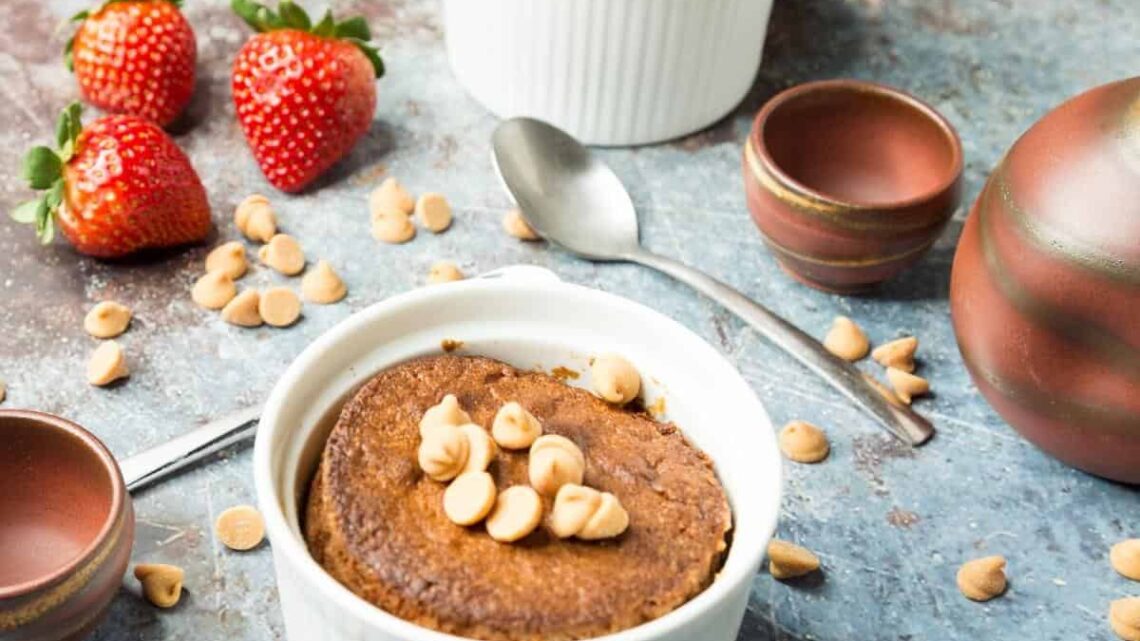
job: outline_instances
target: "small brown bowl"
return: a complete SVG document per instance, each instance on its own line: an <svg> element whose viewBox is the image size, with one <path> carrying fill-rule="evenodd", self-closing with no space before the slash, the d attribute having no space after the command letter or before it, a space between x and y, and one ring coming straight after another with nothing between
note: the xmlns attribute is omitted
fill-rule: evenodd
<svg viewBox="0 0 1140 641"><path fill-rule="evenodd" d="M829 80L803 84L784 91L767 102L756 117L745 148L743 164L747 202L753 218L781 266L795 278L811 286L829 291L846 292L863 290L894 276L919 259L932 244L960 204L963 159L960 141L953 127L935 110L913 96L887 86L856 80Z"/></svg>
<svg viewBox="0 0 1140 641"><path fill-rule="evenodd" d="M70 421L39 412L0 409L0 477L5 485L0 493L0 638L42 641L79 640L92 631L101 620L120 585L128 564L134 533L134 519L131 501L114 458L96 437Z"/></svg>

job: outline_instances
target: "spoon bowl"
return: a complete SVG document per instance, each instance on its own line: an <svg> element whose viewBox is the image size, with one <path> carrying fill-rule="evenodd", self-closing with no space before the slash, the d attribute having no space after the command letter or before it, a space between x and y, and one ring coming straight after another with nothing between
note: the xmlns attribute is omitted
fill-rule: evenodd
<svg viewBox="0 0 1140 641"><path fill-rule="evenodd" d="M530 225L547 240L587 260L634 262L661 271L687 284L726 307L768 339L829 382L895 436L913 446L929 441L934 431L930 423L900 402L888 400L858 369L828 352L817 340L728 285L675 260L649 252L639 245L637 215L627 191L614 173L570 135L548 123L530 118L516 118L501 123L492 136L493 159L501 179Z"/></svg>
<svg viewBox="0 0 1140 641"><path fill-rule="evenodd" d="M505 122L497 128L492 137L493 159L501 179L515 197L529 224L542 236L562 247L587 259L598 261L622 260L639 249L638 221L634 205L620 180L606 164L597 159L572 136L552 125L532 118L516 118ZM510 185L527 185L525 189L513 190Z"/></svg>

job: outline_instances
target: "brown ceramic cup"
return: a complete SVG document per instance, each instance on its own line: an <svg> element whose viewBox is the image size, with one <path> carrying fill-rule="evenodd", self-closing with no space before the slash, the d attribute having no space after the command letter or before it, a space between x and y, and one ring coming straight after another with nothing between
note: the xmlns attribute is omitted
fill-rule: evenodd
<svg viewBox="0 0 1140 641"><path fill-rule="evenodd" d="M16 410L0 410L0 533L0 638L24 641L70 641L84 638L102 619L120 585L128 564L134 533L134 517L130 499L114 457L96 437L70 421L39 412Z"/></svg>
<svg viewBox="0 0 1140 641"><path fill-rule="evenodd" d="M744 151L743 167L747 202L753 218L781 266L795 278L811 286L829 291L846 292L863 290L892 277L919 259L930 248L960 204L963 159L960 141L953 127L930 106L901 90L858 80L829 80L803 84L784 91L767 102L756 117Z"/></svg>

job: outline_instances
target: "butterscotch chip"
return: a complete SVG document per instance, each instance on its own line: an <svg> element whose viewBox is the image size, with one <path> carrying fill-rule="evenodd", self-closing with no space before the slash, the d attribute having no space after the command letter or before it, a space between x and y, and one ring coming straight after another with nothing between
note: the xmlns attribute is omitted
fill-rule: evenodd
<svg viewBox="0 0 1140 641"><path fill-rule="evenodd" d="M486 519L486 529L491 538L500 542L515 542L527 536L541 523L543 510L541 498L533 488L525 486L511 486L499 494L492 512Z"/></svg>
<svg viewBox="0 0 1140 641"><path fill-rule="evenodd" d="M895 394L903 403L910 404L913 397L923 395L929 392L930 387L928 381L923 378L899 369L891 367L887 369L887 377L889 381L894 389Z"/></svg>
<svg viewBox="0 0 1140 641"><path fill-rule="evenodd" d="M1004 593L1007 586L1007 578L1005 573L1006 561L1003 556L991 556L970 561L963 564L957 574L957 585L964 596L975 601L988 601Z"/></svg>
<svg viewBox="0 0 1140 641"><path fill-rule="evenodd" d="M347 289L344 283L328 262L322 259L303 277L301 288L305 300L319 304L331 304L343 299L347 293Z"/></svg>
<svg viewBox="0 0 1140 641"><path fill-rule="evenodd" d="M415 216L423 226L434 233L440 233L446 230L452 222L452 213L451 208L446 199L438 193L427 193L420 196L415 203Z"/></svg>
<svg viewBox="0 0 1140 641"><path fill-rule="evenodd" d="M467 423L457 427L468 441L468 455L464 468L464 472L479 471L485 471L498 453L498 448L495 442L483 427L472 423Z"/></svg>
<svg viewBox="0 0 1140 641"><path fill-rule="evenodd" d="M590 365L593 390L605 401L622 406L637 397L640 392L641 382L640 375L630 362L619 356L612 354L605 354L593 358Z"/></svg>
<svg viewBox="0 0 1140 641"><path fill-rule="evenodd" d="M296 239L287 234L276 234L258 252L259 259L264 263L284 275L291 276L298 274L304 270L305 260L303 251Z"/></svg>
<svg viewBox="0 0 1140 641"><path fill-rule="evenodd" d="M898 369L910 373L914 372L915 366L914 358L918 345L918 340L914 337L904 337L886 343L875 348L871 353L872 359L885 367Z"/></svg>
<svg viewBox="0 0 1140 641"><path fill-rule="evenodd" d="M483 520L496 505L497 491L494 481L490 474L484 471L467 471L455 478L444 492L443 502L445 515L454 523L464 526L470 526Z"/></svg>
<svg viewBox="0 0 1140 641"><path fill-rule="evenodd" d="M117 337L126 331L132 318L132 311L128 307L113 301L105 301L97 304L89 311L84 320L84 329L91 336L104 339Z"/></svg>
<svg viewBox="0 0 1140 641"><path fill-rule="evenodd" d="M225 546L233 550L242 551L250 550L261 543L265 535L265 526L263 517L257 509L248 505L239 505L223 511L217 518L215 522L215 535Z"/></svg>
<svg viewBox="0 0 1140 641"><path fill-rule="evenodd" d="M184 578L184 571L180 567L164 564L139 564L134 569L134 575L140 582L145 598L154 605L161 608L170 608L177 604L181 596Z"/></svg>
<svg viewBox="0 0 1140 641"><path fill-rule="evenodd" d="M6 399L7 386L6 382L2 379L0 379L0 404Z"/></svg>
<svg viewBox="0 0 1140 641"><path fill-rule="evenodd" d="M885 399L892 404L900 407L904 404L894 391L873 377L864 373L862 378Z"/></svg>
<svg viewBox="0 0 1140 641"><path fill-rule="evenodd" d="M808 549L795 544L777 539L772 539L768 545L769 571L772 577L778 580L792 579L806 575L819 569L820 565L819 558Z"/></svg>
<svg viewBox="0 0 1140 641"><path fill-rule="evenodd" d="M411 214L415 206L415 201L408 191L401 185L395 177L389 177L371 192L369 198L370 211L375 215L377 211L400 211L406 214Z"/></svg>
<svg viewBox="0 0 1140 641"><path fill-rule="evenodd" d="M372 223L372 234L375 239L390 244L401 244L409 241L415 237L416 229L407 213L397 210L389 211L373 212Z"/></svg>
<svg viewBox="0 0 1140 641"><path fill-rule="evenodd" d="M127 377L129 373L123 349L118 343L112 340L100 344L92 353L87 364L86 375L88 383L94 386L105 386L117 380Z"/></svg>
<svg viewBox="0 0 1140 641"><path fill-rule="evenodd" d="M513 208L505 214L502 221L502 225L507 234L520 240L529 241L539 240L540 237L524 218L521 212L518 208Z"/></svg>
<svg viewBox="0 0 1140 641"><path fill-rule="evenodd" d="M244 290L222 307L221 317L225 322L242 327L257 327L264 323L259 311L260 299L260 293L256 290Z"/></svg>
<svg viewBox="0 0 1140 641"><path fill-rule="evenodd" d="M528 476L531 486L541 494L547 496L555 496L565 484L582 484L585 471L585 459L580 449L570 440L558 435L545 435L536 440L529 453Z"/></svg>
<svg viewBox="0 0 1140 641"><path fill-rule="evenodd" d="M200 306L207 309L217 310L222 308L237 295L237 288L232 278L225 271L213 271L205 274L196 281L191 292L192 300Z"/></svg>
<svg viewBox="0 0 1140 641"><path fill-rule="evenodd" d="M1110 562L1113 569L1121 575L1135 581L1140 581L1140 538L1121 541L1112 547L1110 553Z"/></svg>
<svg viewBox="0 0 1140 641"><path fill-rule="evenodd" d="M269 201L265 196L255 194L248 197L238 204L234 215L235 225L240 232L251 240L264 243L269 241L277 232L277 220Z"/></svg>
<svg viewBox="0 0 1140 641"><path fill-rule="evenodd" d="M455 427L472 422L470 415L461 408L456 397L452 394L448 394L436 405L428 409L424 414L419 423L419 430L421 438L426 437L427 432L436 427L443 426Z"/></svg>
<svg viewBox="0 0 1140 641"><path fill-rule="evenodd" d="M417 455L419 465L426 475L436 481L450 481L464 471L470 451L470 442L468 436L457 428L430 429L422 439Z"/></svg>
<svg viewBox="0 0 1140 641"><path fill-rule="evenodd" d="M853 362L861 359L868 354L869 346L869 340L861 328L849 318L840 315L834 321L823 342L824 347L834 355L845 360Z"/></svg>
<svg viewBox="0 0 1140 641"><path fill-rule="evenodd" d="M238 279L246 273L248 266L245 249L241 242L231 241L218 246L207 255L205 263L205 268L207 272L220 270L225 272L233 279Z"/></svg>
<svg viewBox="0 0 1140 641"><path fill-rule="evenodd" d="M260 295L258 310L259 314L265 323L277 327L285 327L291 325L299 318L301 309L301 302L298 296L291 290L285 287L276 287L267 290Z"/></svg>
<svg viewBox="0 0 1140 641"><path fill-rule="evenodd" d="M629 526L629 515L615 495L604 491L600 497L600 504L588 521L576 535L579 539L588 540L597 540L611 538L621 535Z"/></svg>
<svg viewBox="0 0 1140 641"><path fill-rule="evenodd" d="M447 261L441 261L432 265L428 277L429 284L437 284L462 280L464 279L464 275L454 263Z"/></svg>
<svg viewBox="0 0 1140 641"><path fill-rule="evenodd" d="M1123 641L1140 641L1140 597L1129 597L1113 601L1110 606L1109 615L1109 621L1112 629Z"/></svg>
<svg viewBox="0 0 1140 641"><path fill-rule="evenodd" d="M828 457L830 448L829 442L825 434L820 428L804 421L792 421L783 427L778 438L780 449L788 459L801 463L819 463Z"/></svg>
<svg viewBox="0 0 1140 641"><path fill-rule="evenodd" d="M492 432L494 439L501 447L512 450L529 448L543 432L542 425L536 417L515 401L511 401L504 404L498 411L493 419Z"/></svg>
<svg viewBox="0 0 1140 641"><path fill-rule="evenodd" d="M597 510L601 503L601 492L589 487L578 484L565 484L558 490L549 519L549 525L551 532L560 538L568 538L574 536L580 532Z"/></svg>

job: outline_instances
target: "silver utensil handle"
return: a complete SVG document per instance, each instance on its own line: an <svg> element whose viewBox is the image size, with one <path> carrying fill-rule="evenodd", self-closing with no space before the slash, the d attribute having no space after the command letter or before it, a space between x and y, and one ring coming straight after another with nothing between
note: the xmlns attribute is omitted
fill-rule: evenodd
<svg viewBox="0 0 1140 641"><path fill-rule="evenodd" d="M757 330L760 334L823 378L895 436L912 445L922 445L934 435L934 429L931 423L906 406L893 404L854 366L828 352L820 342L777 315L733 288L700 271L674 260L642 250L626 255L626 259L658 270L690 286L727 308Z"/></svg>
<svg viewBox="0 0 1140 641"><path fill-rule="evenodd" d="M134 455L120 462L120 467L128 490L133 491L163 479L226 448L252 438L256 432L261 407L249 407L215 420L162 444Z"/></svg>

